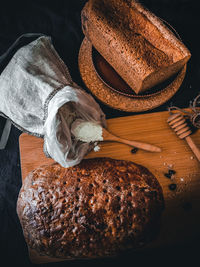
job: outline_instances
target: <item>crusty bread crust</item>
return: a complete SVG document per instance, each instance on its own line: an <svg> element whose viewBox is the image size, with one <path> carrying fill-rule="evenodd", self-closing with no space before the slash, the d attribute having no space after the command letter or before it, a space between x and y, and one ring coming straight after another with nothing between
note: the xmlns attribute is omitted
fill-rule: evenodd
<svg viewBox="0 0 200 267"><path fill-rule="evenodd" d="M164 205L162 190L156 178L145 168L128 161L116 160L108 158L98 158L94 159L83 160L79 165L65 169L58 164L40 167L29 174L26 178L19 194L17 205L17 211L23 230L26 241L30 251L34 251L38 255L61 259L78 259L103 257L112 256L126 249L137 248L144 244L149 242L154 236Z"/></svg>
<svg viewBox="0 0 200 267"><path fill-rule="evenodd" d="M189 51L179 39L164 25L162 21L139 3L133 0L89 0L86 4L82 11L82 26L84 34L91 42L96 49L118 73L136 93L142 92L167 79L181 69L187 62L191 55Z"/></svg>

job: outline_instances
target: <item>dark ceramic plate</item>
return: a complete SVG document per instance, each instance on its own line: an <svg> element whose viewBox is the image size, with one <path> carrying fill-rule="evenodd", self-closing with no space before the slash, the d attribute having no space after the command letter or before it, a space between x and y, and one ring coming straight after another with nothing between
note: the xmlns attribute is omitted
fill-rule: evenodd
<svg viewBox="0 0 200 267"><path fill-rule="evenodd" d="M102 82L112 90L118 93L128 97L137 97L150 96L155 94L164 89L172 83L177 77L178 73L174 75L167 80L146 91L141 93L137 95L112 67L99 53L93 46L92 48L92 59L94 67L95 70L97 75Z"/></svg>
<svg viewBox="0 0 200 267"><path fill-rule="evenodd" d="M121 110L129 112L140 112L150 110L157 107L161 105L167 101L177 92L181 85L184 79L186 71L186 65L173 77L167 81L149 90L142 94L136 95L132 89L128 86L114 70L102 57L92 46L91 42L85 37L80 47L79 56L79 67L80 73L82 80L90 92L98 99L105 104L115 109Z"/></svg>

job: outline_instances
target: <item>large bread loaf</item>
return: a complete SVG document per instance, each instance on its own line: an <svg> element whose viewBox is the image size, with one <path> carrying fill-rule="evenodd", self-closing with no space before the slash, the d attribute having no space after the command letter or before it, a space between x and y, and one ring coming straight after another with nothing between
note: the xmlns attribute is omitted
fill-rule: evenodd
<svg viewBox="0 0 200 267"><path fill-rule="evenodd" d="M186 63L189 59L191 55L189 51L179 39L162 23L160 19L153 14L136 1L132 0L89 0L86 4L82 11L82 27L85 35L97 50L137 94L144 91L165 80L180 70Z"/></svg>
<svg viewBox="0 0 200 267"><path fill-rule="evenodd" d="M83 160L79 165L65 169L58 164L41 167L30 173L25 180L20 192L17 205L17 210L29 250L42 257L47 257L57 259L66 259L89 258L104 257L115 255L121 251L130 248L137 248L149 242L154 236L159 224L161 212L164 206L163 199L162 190L157 180L147 169L131 162L106 158L98 158L96 159Z"/></svg>

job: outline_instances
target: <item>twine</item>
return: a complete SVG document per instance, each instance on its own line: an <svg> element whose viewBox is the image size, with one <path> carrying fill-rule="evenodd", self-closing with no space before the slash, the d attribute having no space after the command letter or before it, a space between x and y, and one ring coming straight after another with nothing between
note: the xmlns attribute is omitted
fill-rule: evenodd
<svg viewBox="0 0 200 267"><path fill-rule="evenodd" d="M194 100L190 102L189 109L190 110L185 110L175 106L172 106L168 108L168 112L169 111L171 115L172 114L176 112L178 112L187 117L191 122L193 126L199 129L200 127L200 93Z"/></svg>

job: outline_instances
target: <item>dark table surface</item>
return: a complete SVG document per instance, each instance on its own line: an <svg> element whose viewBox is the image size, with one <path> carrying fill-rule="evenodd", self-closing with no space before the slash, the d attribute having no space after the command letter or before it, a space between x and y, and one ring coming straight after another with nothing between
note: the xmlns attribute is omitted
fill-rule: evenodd
<svg viewBox="0 0 200 267"><path fill-rule="evenodd" d="M73 80L83 87L78 68L78 52L83 36L81 29L80 16L80 12L83 6L86 1L82 0L59 0L51 1L43 0L15 1L5 0L0 9L0 55L4 53L8 48L21 34L31 32L40 32L51 36L55 47L61 57L69 68ZM0 151L0 259L3 264L1 266L32 266L29 260L26 246L16 212L16 203L21 184L21 178L19 148L18 138L21 132L13 126L11 132L6 149ZM152 111L157 111L166 110L168 106L172 104L182 107L188 106L191 100L195 98L200 91L200 67L199 38L200 18L198 4L199 0L144 0L140 1L158 16L167 21L174 27L181 37L183 41L192 53L192 57L188 65L187 73L184 81L180 89L172 99L162 106ZM191 264L198 256L200 246L199 242L186 240L183 244L176 245L166 248L162 248L144 252L137 252L123 255L118 258L114 259L83 261L76 261L70 262L49 264L49 266L99 266L103 265L110 266L118 266L131 264L133 266L148 264L167 264L169 265L186 263ZM122 116L130 115L130 113L120 112L109 108L99 103L108 118ZM0 117L0 136L6 119Z"/></svg>

